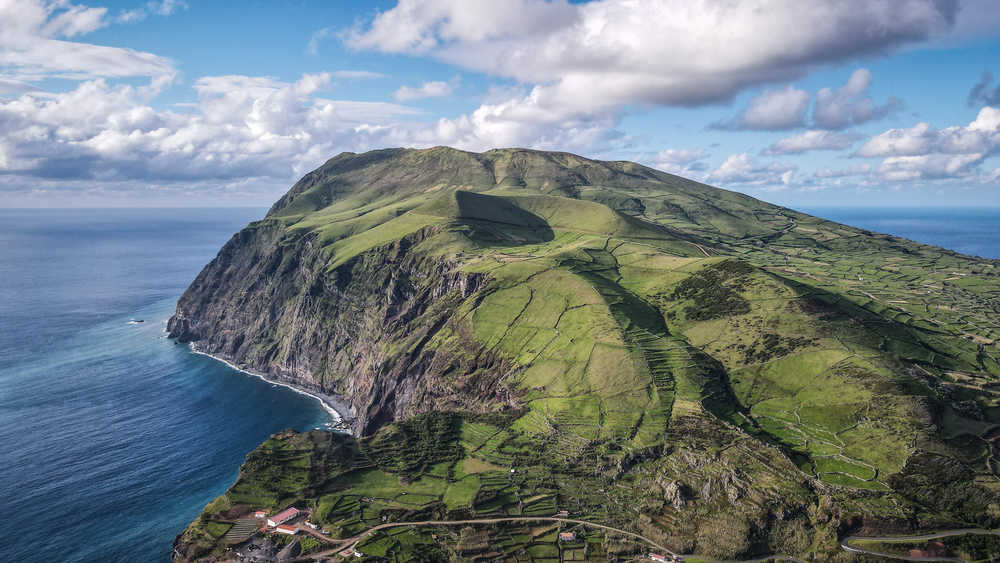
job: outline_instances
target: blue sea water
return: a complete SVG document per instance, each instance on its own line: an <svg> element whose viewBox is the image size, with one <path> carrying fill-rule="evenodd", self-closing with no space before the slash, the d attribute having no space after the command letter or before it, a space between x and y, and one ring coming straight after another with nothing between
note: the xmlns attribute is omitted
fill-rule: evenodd
<svg viewBox="0 0 1000 563"><path fill-rule="evenodd" d="M959 208L869 207L814 207L796 208L800 211L841 223L877 232L891 234L919 242L947 248L964 254L989 258L1000 258L1000 207L986 207L975 208L963 207Z"/></svg>
<svg viewBox="0 0 1000 563"><path fill-rule="evenodd" d="M244 456L270 434L288 427L303 430L330 424L329 415L311 398L246 375L164 338L164 326L177 298L234 231L264 214L264 209L0 210L0 492L0 510L11 526L0 537L0 561L167 561L173 538L213 499L233 482ZM833 220L982 256L1000 258L1000 210L813 208L804 211Z"/></svg>
<svg viewBox="0 0 1000 563"><path fill-rule="evenodd" d="M331 418L315 399L242 373L165 338L164 327L178 297L233 232L265 213L264 209L27 210L0 209L0 485L0 509L9 527L0 537L0 561L168 561L173 538L213 499L233 482L245 455L272 433L288 428L303 430L327 425Z"/></svg>

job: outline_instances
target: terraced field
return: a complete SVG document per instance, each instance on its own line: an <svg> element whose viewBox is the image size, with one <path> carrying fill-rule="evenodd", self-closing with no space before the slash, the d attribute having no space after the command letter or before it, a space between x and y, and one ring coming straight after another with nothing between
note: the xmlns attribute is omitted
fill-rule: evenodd
<svg viewBox="0 0 1000 563"><path fill-rule="evenodd" d="M356 409L355 438L317 433L275 436L250 455L238 482L206 511L206 519L236 502L272 509L295 503L310 506L332 536L346 537L383 522L571 513L580 519L638 531L680 551L725 560L775 552L833 562L843 555L837 536L860 524L880 530L1000 526L1000 264L833 223L629 163L592 161L572 155L510 149L477 154L438 148L340 155L304 178L259 222L237 235L182 299L171 330L226 358L348 399ZM642 549L625 539L589 534L572 546L557 543L552 530L501 525L489 530L395 530L368 539L360 550L379 557L511 558L529 560L631 557ZM219 549L203 523L195 522L179 542L195 555Z"/></svg>

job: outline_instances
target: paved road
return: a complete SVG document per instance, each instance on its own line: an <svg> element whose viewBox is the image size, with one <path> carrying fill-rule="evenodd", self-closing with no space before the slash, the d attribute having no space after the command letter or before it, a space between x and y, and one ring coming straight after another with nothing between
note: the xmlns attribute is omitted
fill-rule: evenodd
<svg viewBox="0 0 1000 563"><path fill-rule="evenodd" d="M331 542L340 542L340 547L311 555L314 559L318 559L331 556L344 549L351 548L370 535L380 530L394 527L407 526L446 526L476 524L486 524L508 522L558 522L576 524L597 528L635 538L641 540L667 554L676 555L675 553L663 546L641 535L611 527L586 521L566 518L546 517L505 517L501 518L464 520L436 521L397 522L378 525L350 538L339 540L326 539Z"/></svg>
<svg viewBox="0 0 1000 563"><path fill-rule="evenodd" d="M504 517L502 518L444 521L397 522L378 525L352 537L339 540L335 540L324 536L320 536L328 542L341 544L337 548L310 555L315 559L329 557L345 549L353 548L364 539L376 531L392 527L425 525L438 526L499 523L506 522L557 522L575 524L596 528L620 534L643 541L662 552L674 556L679 555L669 549L641 535L612 527L587 521L566 518L548 517ZM682 557L697 557L701 560L713 563L756 563L771 560L791 561L795 563L807 563L792 556L776 555L771 555L749 560L737 561L717 561L694 555L682 555Z"/></svg>
<svg viewBox="0 0 1000 563"><path fill-rule="evenodd" d="M989 530L976 528L958 529L917 535L872 537L856 536L845 537L841 542L841 547L845 550L852 552L893 558L908 561L948 561L962 563L967 563L964 559L953 557L926 557L918 558L914 557L891 555L849 545L853 541L859 540L870 541L912 541L916 542L964 535L993 535L1000 536L1000 531Z"/></svg>
<svg viewBox="0 0 1000 563"><path fill-rule="evenodd" d="M700 561L704 561L710 563L758 563L777 560L782 561L791 561L797 563L806 563L806 562L793 556L777 555L770 555L748 560L715 560L695 554L686 554L681 556L686 559L689 558L696 558Z"/></svg>
<svg viewBox="0 0 1000 563"><path fill-rule="evenodd" d="M339 544L347 540L339 540L331 538L321 533L306 526L299 526L298 529L300 531L310 535L327 543L334 543Z"/></svg>

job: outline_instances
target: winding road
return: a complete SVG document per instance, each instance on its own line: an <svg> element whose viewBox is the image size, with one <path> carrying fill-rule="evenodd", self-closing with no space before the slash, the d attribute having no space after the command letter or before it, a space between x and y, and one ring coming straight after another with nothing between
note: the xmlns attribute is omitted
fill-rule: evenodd
<svg viewBox="0 0 1000 563"><path fill-rule="evenodd" d="M299 530L338 547L309 555L315 560L328 558L346 549L353 549L364 539L381 530L405 526L447 526L492 524L508 522L555 522L586 526L619 534L640 540L666 554L683 558L696 557L701 560L713 563L755 563L774 560L804 563L804 561L792 556L774 554L748 560L714 560L693 554L678 554L648 538L639 534L596 523L576 519L552 517L503 517L499 518L441 521L394 522L377 525L354 536L342 539L333 539L307 528L299 528ZM930 561L968 563L963 559L956 557L913 557L884 553L853 546L850 542L859 541L911 541L916 542L965 535L991 535L1000 536L1000 531L975 528L949 530L924 534L901 536L849 536L842 539L840 544L843 549L850 552L892 558L905 561Z"/></svg>
<svg viewBox="0 0 1000 563"><path fill-rule="evenodd" d="M770 555L748 560L732 561L714 560L691 554L678 554L658 543L642 535L608 526L587 521L567 518L549 517L503 517L499 518L443 521L431 521L397 522L378 525L349 538L341 539L333 539L325 536L315 531L303 528L299 529L329 543L339 544L336 548L309 555L314 559L323 559L334 555L346 549L353 549L363 540L377 531L389 528L405 526L443 526L489 524L508 522L556 522L587 526L619 534L640 540L666 554L680 558L696 557L700 560L712 563L755 563L774 560L789 561L796 563L807 563L802 560L791 556L779 555Z"/></svg>
<svg viewBox="0 0 1000 563"><path fill-rule="evenodd" d="M339 540L332 539L318 534L312 534L331 543L339 543L339 547L310 555L314 559L321 559L335 554L345 549L352 549L361 541L377 531L389 528L405 526L446 526L501 523L506 522L556 522L576 524L601 529L631 537L643 541L667 554L673 555L677 554L663 546L641 535L604 525L576 519L549 517L503 517L499 518L464 520L436 521L397 522L378 525L352 537Z"/></svg>
<svg viewBox="0 0 1000 563"><path fill-rule="evenodd" d="M879 541L888 542L911 541L916 542L965 535L991 535L1000 536L1000 531L972 528L967 529L958 529L918 535L873 537L851 536L845 537L841 542L841 546L844 550L855 553L860 553L897 559L907 561L948 561L962 563L968 563L963 559L956 557L913 557L882 553L849 545L853 541Z"/></svg>

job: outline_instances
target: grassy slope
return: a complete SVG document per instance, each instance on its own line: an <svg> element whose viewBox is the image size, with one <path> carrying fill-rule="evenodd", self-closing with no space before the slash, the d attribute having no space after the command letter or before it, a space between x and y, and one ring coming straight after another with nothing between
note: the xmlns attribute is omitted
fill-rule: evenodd
<svg viewBox="0 0 1000 563"><path fill-rule="evenodd" d="M772 503L804 506L814 501L810 477L830 487L842 510L875 519L971 522L956 502L933 503L917 484L933 477L901 471L914 454L961 460L973 493L987 500L997 488L989 434L1000 421L997 315L1000 282L995 261L978 260L888 236L859 231L629 163L601 163L566 154L510 150L475 154L440 148L423 151L397 150L338 156L294 186L264 220L282 223L291 237L313 232L329 254L330 267L421 229L434 229L418 248L467 270L490 274L488 294L470 298L455 311L483 344L515 360L518 368L508 379L526 410L493 423L459 417L448 459L407 469L371 459L305 493L292 463L259 492L242 493L244 477L228 495L229 500L278 508L297 486L302 501L317 503L331 527L347 534L388 510L552 514L557 507L573 507L590 518L636 527L632 506L642 506L642 529L720 556L765 549L733 534L705 535L718 518L755 514ZM690 531L677 509L638 493L672 480L690 488L709 482L709 491L685 494L703 504ZM825 525L814 513L800 522L812 535L777 542L800 553L833 549ZM728 499L711 493L711 483L729 483ZM427 344L431 348L452 345L446 331ZM376 498L359 514L358 498ZM404 455L388 445L386 461ZM627 490L611 487L621 477ZM711 454L695 464L690 456Z"/></svg>

